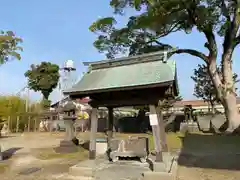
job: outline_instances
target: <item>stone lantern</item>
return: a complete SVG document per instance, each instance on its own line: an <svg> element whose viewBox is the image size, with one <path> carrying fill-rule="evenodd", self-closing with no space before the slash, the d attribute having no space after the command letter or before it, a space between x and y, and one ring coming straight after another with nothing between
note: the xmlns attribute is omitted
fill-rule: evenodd
<svg viewBox="0 0 240 180"><path fill-rule="evenodd" d="M76 119L76 107L74 103L70 101L63 107L63 118L66 130L66 134L65 139L67 141L72 141L74 138L74 123Z"/></svg>
<svg viewBox="0 0 240 180"><path fill-rule="evenodd" d="M63 118L65 126L66 133L65 134L64 141L63 139L60 143L60 147L59 148L64 151L68 152L72 152L77 150L78 141L76 137L75 138L74 127L74 123L76 119L76 106L72 101L68 101L63 107L61 110L63 114Z"/></svg>

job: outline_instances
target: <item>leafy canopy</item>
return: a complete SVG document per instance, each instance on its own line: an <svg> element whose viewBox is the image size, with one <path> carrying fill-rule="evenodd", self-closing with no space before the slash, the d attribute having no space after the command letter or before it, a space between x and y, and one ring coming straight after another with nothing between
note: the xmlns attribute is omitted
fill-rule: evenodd
<svg viewBox="0 0 240 180"><path fill-rule="evenodd" d="M22 47L19 46L20 43L22 43L22 39L18 37L11 31L3 32L5 31L0 31L0 65L4 64L6 62L16 58L16 59L20 60L21 58L19 51L21 51L23 50Z"/></svg>
<svg viewBox="0 0 240 180"><path fill-rule="evenodd" d="M189 34L194 27L200 32L204 33L207 40L205 47L210 51L208 56L200 52L193 49L179 49L174 52L177 53L188 53L203 59L206 63L209 57L217 57L217 49L215 39L215 34L217 34L225 39L223 46L227 47L230 43L234 47L240 43L240 38L237 33L239 22L239 15L238 0L111 0L110 5L114 10L115 15L124 15L126 9L134 9L137 11L136 15L130 17L125 27L121 28L116 28L117 20L113 17L108 17L99 19L90 26L90 30L98 34L98 39L94 42L94 46L101 52L105 52L108 58L112 58L121 53L129 53L129 55L139 54L166 49L173 48L171 45L165 44L160 41L161 38L178 31L184 31Z"/></svg>
<svg viewBox="0 0 240 180"><path fill-rule="evenodd" d="M60 76L59 71L59 66L55 64L53 64L49 62L42 62L41 64L37 65L31 65L31 69L26 72L24 76L28 78L28 87L36 92L39 91L41 92L45 100L46 99L47 100L52 91L57 87Z"/></svg>
<svg viewBox="0 0 240 180"><path fill-rule="evenodd" d="M180 96L176 96L178 97L174 97L174 99L170 98L172 99L167 99L167 98L160 101L159 102L158 106L160 106L160 107L163 111L167 111L174 106L174 103L178 102L176 101L181 101L182 99L182 97ZM149 111L149 106L145 105L147 106L134 106L135 109Z"/></svg>
<svg viewBox="0 0 240 180"><path fill-rule="evenodd" d="M190 77L192 78L192 79L195 83L194 92L194 96L197 96L195 97L200 98L207 102L209 102L213 105L214 103L219 102L217 95L216 89L215 89L211 79L209 75L207 67L204 64L200 65L200 63L196 69L194 69L194 75ZM235 72L233 75L234 84L235 83L239 82L238 77L238 76ZM219 67L218 69L218 73L221 74L221 71Z"/></svg>

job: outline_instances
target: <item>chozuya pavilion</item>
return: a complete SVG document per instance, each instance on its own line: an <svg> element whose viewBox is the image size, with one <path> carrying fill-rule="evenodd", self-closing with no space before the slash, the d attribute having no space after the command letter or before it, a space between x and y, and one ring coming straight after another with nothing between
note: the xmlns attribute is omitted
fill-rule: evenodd
<svg viewBox="0 0 240 180"><path fill-rule="evenodd" d="M149 117L153 132L156 155L156 162L160 162L163 160L162 155L162 151L167 149L166 148L165 130L160 108L159 103L163 98L173 98L178 95L178 91L176 67L175 61L166 59L166 53L162 52L153 53L116 59L93 62L88 62L88 71L77 84L70 89L64 92L65 95L69 95L70 99L77 99L87 97L91 99L89 103L92 107L91 120L91 130L89 158L94 160L96 157L96 136L98 119L97 112L99 107L108 107L108 118L107 129L108 141L111 140L113 133L113 109L119 107L149 105L150 111Z"/></svg>

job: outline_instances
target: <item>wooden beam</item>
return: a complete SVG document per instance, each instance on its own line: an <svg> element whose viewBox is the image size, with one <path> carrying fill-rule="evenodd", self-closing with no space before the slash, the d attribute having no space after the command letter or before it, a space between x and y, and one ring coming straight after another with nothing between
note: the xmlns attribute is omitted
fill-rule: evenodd
<svg viewBox="0 0 240 180"><path fill-rule="evenodd" d="M91 117L91 125L90 140L89 158L89 159L94 160L96 157L96 136L98 124L97 109L98 108L92 108Z"/></svg>
<svg viewBox="0 0 240 180"><path fill-rule="evenodd" d="M88 103L91 105L101 107L116 107L133 106L139 106L149 104L156 104L158 103L158 99L152 98L140 99L134 98L131 98L127 99L110 99L96 100L94 99L90 102Z"/></svg>
<svg viewBox="0 0 240 180"><path fill-rule="evenodd" d="M66 92L68 91L62 92L66 95L68 95L73 99L86 97L90 97L93 95L104 93L111 93L126 92L143 91L149 91L156 92L155 90L158 89L166 89L175 82L173 81L168 81L168 82L152 84L142 85L134 86L120 87L116 88L102 89L93 90L83 91L78 91ZM159 93L161 92L159 91L157 92Z"/></svg>
<svg viewBox="0 0 240 180"><path fill-rule="evenodd" d="M140 86L132 87L119 88L100 90L94 91L94 90L86 92L70 92L70 94L69 94L71 99L76 99L85 97L89 97L91 99L112 99L108 97L111 97L113 98L118 97L125 97L125 99L133 98L140 98L145 99L146 97L150 97L161 98L167 95L172 97L172 93L169 91L173 90L168 88L171 87L173 83L174 82L168 82L160 85L153 84L151 85Z"/></svg>
<svg viewBox="0 0 240 180"><path fill-rule="evenodd" d="M159 106L156 108L158 117L158 123L160 134L160 140L161 148L163 152L168 152L168 147L166 137L165 126L164 124L162 111L160 107Z"/></svg>
<svg viewBox="0 0 240 180"><path fill-rule="evenodd" d="M154 161L159 162L163 162L163 158L161 149L160 140L160 134L158 120L158 116L157 114L155 105L151 105L149 106L150 110L150 116L149 114L150 124L151 125L153 134L155 150L156 152L156 160Z"/></svg>
<svg viewBox="0 0 240 180"><path fill-rule="evenodd" d="M109 143L113 136L113 122L114 118L113 113L113 108L112 107L108 107L108 118L107 125L107 129L108 143Z"/></svg>

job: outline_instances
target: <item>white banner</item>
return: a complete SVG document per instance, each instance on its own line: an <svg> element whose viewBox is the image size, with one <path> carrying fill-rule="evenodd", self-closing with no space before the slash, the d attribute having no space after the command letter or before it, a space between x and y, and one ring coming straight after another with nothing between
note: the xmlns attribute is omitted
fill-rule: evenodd
<svg viewBox="0 0 240 180"><path fill-rule="evenodd" d="M149 117L150 120L150 124L151 126L158 125L158 118L157 114L150 114Z"/></svg>

